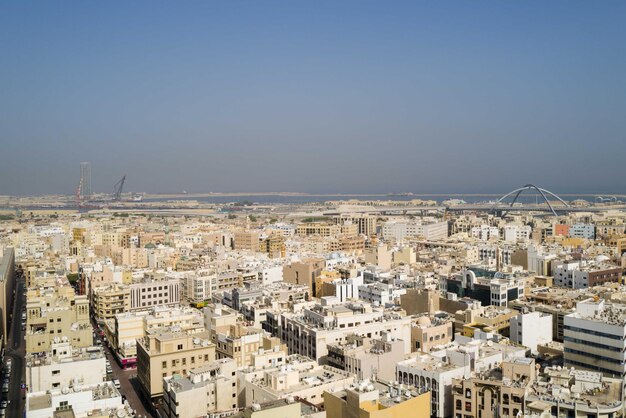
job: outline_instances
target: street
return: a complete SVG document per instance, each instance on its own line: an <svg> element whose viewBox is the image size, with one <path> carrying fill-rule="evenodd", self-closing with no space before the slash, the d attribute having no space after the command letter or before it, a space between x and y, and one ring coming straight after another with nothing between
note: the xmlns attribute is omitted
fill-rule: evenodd
<svg viewBox="0 0 626 418"><path fill-rule="evenodd" d="M5 352L5 363L8 358L12 358L12 371L9 380L9 394L2 394L2 399L7 399L9 402L6 413L6 417L19 417L24 416L25 401L23 398L26 394L25 390L21 389L21 384L25 381L24 370L25 344L21 322L21 315L24 303L25 284L21 275L16 276L17 281L13 307L12 320L8 343Z"/></svg>
<svg viewBox="0 0 626 418"><path fill-rule="evenodd" d="M149 412L149 406L139 394L140 393L139 382L135 377L137 372L136 369L131 369L125 370L121 368L117 362L115 355L112 352L107 343L103 344L104 352L111 365L113 376L111 379L117 379L120 383L120 393L125 396L132 409L136 411L137 418L141 418L145 417L149 418L153 418L153 415ZM98 334L98 328L96 323L92 319L92 325L97 336Z"/></svg>

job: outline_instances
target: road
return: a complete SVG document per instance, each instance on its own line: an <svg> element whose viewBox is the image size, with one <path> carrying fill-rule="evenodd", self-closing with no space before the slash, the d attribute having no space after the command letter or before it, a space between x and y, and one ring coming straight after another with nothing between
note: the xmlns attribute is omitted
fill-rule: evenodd
<svg viewBox="0 0 626 418"><path fill-rule="evenodd" d="M139 395L140 391L139 382L136 376L136 369L131 369L125 370L121 368L110 348L105 343L104 348L105 354L111 365L113 373L112 379L118 379L120 382L120 393L125 396L132 409L136 411L137 418L153 418L153 415L149 411L150 406L145 402L144 398ZM96 323L92 319L92 325L97 335L98 333L98 328Z"/></svg>
<svg viewBox="0 0 626 418"><path fill-rule="evenodd" d="M9 394L3 394L3 399L8 399L9 403L6 414L7 417L20 417L24 416L25 401L23 398L25 395L25 391L21 389L21 383L25 381L24 374L25 343L21 323L21 316L24 303L25 284L22 276L17 276L15 295L13 306L12 321L7 348L5 351L5 358L12 358L12 371L9 383Z"/></svg>

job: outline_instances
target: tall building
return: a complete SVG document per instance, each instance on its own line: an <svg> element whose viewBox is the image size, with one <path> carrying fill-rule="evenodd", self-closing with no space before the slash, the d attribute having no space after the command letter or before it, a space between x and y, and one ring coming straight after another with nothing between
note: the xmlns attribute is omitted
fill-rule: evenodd
<svg viewBox="0 0 626 418"><path fill-rule="evenodd" d="M624 353L626 349L626 306L619 304L606 304L604 300L589 299L577 303L575 312L564 317L564 366L602 372L605 376L622 378L626 377L626 365L624 361Z"/></svg>
<svg viewBox="0 0 626 418"><path fill-rule="evenodd" d="M13 248L6 248L3 255L0 248L0 316L2 336L2 345L7 344L10 328L9 317L6 313L12 311L13 292L14 290L16 280L15 275L15 252Z"/></svg>
<svg viewBox="0 0 626 418"><path fill-rule="evenodd" d="M81 197L86 197L91 196L92 192L91 185L91 162L81 162L80 165Z"/></svg>

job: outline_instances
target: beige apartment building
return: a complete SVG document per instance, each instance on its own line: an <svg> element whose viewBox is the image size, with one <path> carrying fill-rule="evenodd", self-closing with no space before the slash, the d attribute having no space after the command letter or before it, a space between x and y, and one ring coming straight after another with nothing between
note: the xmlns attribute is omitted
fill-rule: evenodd
<svg viewBox="0 0 626 418"><path fill-rule="evenodd" d="M459 418L479 417L484 418L515 418L524 412L524 406L527 389L534 381L536 377L535 360L530 358L517 358L503 362L500 368L491 369L469 379L453 379L452 388L454 403L454 417Z"/></svg>
<svg viewBox="0 0 626 418"><path fill-rule="evenodd" d="M429 353L433 347L444 345L450 343L453 339L454 335L453 330L453 322L450 320L445 320L435 317L431 317L425 315L420 317L412 324L411 333L411 352L419 351Z"/></svg>
<svg viewBox="0 0 626 418"><path fill-rule="evenodd" d="M325 259L306 259L298 262L294 262L283 267L283 281L286 283L299 284L303 284L308 286L313 296L315 296L315 280L321 273L324 269L326 264Z"/></svg>
<svg viewBox="0 0 626 418"><path fill-rule="evenodd" d="M117 314L130 310L130 290L128 286L115 283L110 285L100 286L93 289L92 292L91 304L92 310L98 322L102 323L107 320L112 318Z"/></svg>
<svg viewBox="0 0 626 418"><path fill-rule="evenodd" d="M192 334L181 332L173 332L159 333L155 331L137 341L137 376L143 391L147 398L153 398L163 396L163 379L176 374L186 376L190 370L215 362L215 345L210 342L208 332Z"/></svg>
<svg viewBox="0 0 626 418"><path fill-rule="evenodd" d="M380 340L354 335L348 335L345 342L340 342L328 345L328 364L339 369L344 370L355 375L358 380L371 379L379 378L388 381L395 381L396 364L405 358L404 343L400 340L392 339L388 333L382 333Z"/></svg>
<svg viewBox="0 0 626 418"><path fill-rule="evenodd" d="M62 285L55 287L32 289L27 292L26 311L27 315L26 328L26 353L48 352L51 343L60 340L67 340L75 348L88 347L93 344L92 329L89 319L89 303L86 295L75 295L74 289L68 285Z"/></svg>
<svg viewBox="0 0 626 418"><path fill-rule="evenodd" d="M111 319L105 321L105 332L114 354L123 368L131 368L136 366L137 351L136 344L137 339L141 339L149 332L155 330L163 330L174 327L188 334L200 333L205 331L202 316L198 310L189 307L184 308L154 307L147 311L128 312L116 315Z"/></svg>
<svg viewBox="0 0 626 418"><path fill-rule="evenodd" d="M299 236L317 236L326 237L337 236L341 234L350 235L358 235L359 232L358 225L352 224L345 224L344 225L315 222L303 223L298 225L296 229L296 234Z"/></svg>
<svg viewBox="0 0 626 418"><path fill-rule="evenodd" d="M258 251L266 254L271 258L279 258L284 257L286 248L285 245L285 238L281 235L275 234L271 234L266 238L259 241L259 246Z"/></svg>
<svg viewBox="0 0 626 418"><path fill-rule="evenodd" d="M354 377L351 373L326 365L320 366L314 361L302 356L292 355L286 359L285 364L274 367L264 367L260 369L247 369L239 371L239 385L242 398L240 398L240 406L268 402L287 397L298 398L308 403L322 407L324 391L336 391L344 389L354 382Z"/></svg>
<svg viewBox="0 0 626 418"><path fill-rule="evenodd" d="M279 338L273 337L265 331L259 328L245 326L239 321L237 312L220 304L211 304L203 309L205 326L210 335L210 339L216 346L216 357L220 359L233 358L238 367L249 366L255 363L256 354L268 352L276 353L274 357L286 357L287 351L286 345L282 344Z"/></svg>
<svg viewBox="0 0 626 418"><path fill-rule="evenodd" d="M259 251L259 233L256 231L247 231L236 231L234 234L234 249L238 250Z"/></svg>
<svg viewBox="0 0 626 418"><path fill-rule="evenodd" d="M377 220L376 216L371 215L359 214L343 214L334 218L336 224L343 225L356 225L358 229L357 230L358 233L368 236L375 235L376 233Z"/></svg>

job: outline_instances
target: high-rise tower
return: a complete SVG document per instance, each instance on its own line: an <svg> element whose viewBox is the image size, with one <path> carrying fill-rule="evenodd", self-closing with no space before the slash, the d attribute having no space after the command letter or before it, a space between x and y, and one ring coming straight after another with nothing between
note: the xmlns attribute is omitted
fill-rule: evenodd
<svg viewBox="0 0 626 418"><path fill-rule="evenodd" d="M80 193L81 197L87 197L91 196L92 192L91 185L91 162L80 162L80 175L81 189Z"/></svg>

